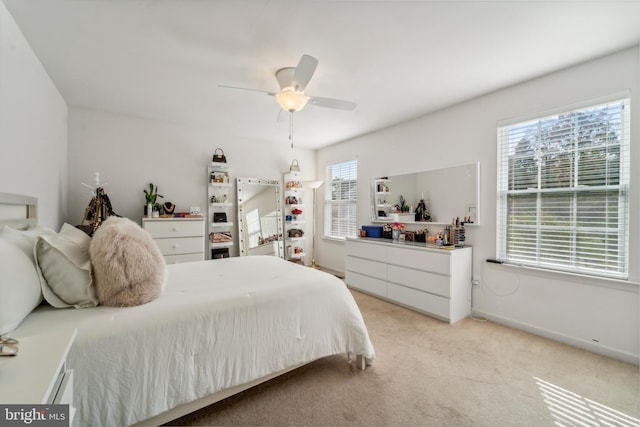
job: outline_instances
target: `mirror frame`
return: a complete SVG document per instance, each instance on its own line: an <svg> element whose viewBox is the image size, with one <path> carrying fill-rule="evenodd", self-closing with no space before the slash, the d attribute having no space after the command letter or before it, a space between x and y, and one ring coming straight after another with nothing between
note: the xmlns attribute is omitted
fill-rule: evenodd
<svg viewBox="0 0 640 427"><path fill-rule="evenodd" d="M405 177L412 175L427 174L431 172L438 172L472 166L476 168L475 178L476 182L475 189L475 199L474 204L465 203L466 213L474 219L473 225L481 225L480 204L480 161L472 162L440 168L394 175L386 177L389 181L393 181L394 178ZM378 223L391 221L383 221L378 218L375 210L376 202L376 193L375 182L380 180L380 178L371 180L371 217L373 222ZM401 221L409 224L413 223L418 224L447 224L451 222L447 216L457 217L457 213L446 213L444 218L441 214L438 221L425 222L405 221ZM401 193L396 190L391 192L398 195Z"/></svg>
<svg viewBox="0 0 640 427"><path fill-rule="evenodd" d="M243 186L248 185L260 185L273 188L274 190L276 217L277 219L278 253L274 255L284 259L284 241L283 243L284 230L283 217L281 203L281 195L280 191L281 185L280 181L274 180L269 180L253 178L239 178L236 179L237 187L237 204L238 228L239 252L240 256L248 256L249 249L244 237L245 222L244 215L244 200Z"/></svg>

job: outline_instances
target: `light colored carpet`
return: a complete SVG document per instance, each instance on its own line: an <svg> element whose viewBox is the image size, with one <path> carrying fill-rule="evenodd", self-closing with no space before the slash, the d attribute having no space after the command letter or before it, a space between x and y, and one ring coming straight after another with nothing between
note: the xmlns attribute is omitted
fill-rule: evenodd
<svg viewBox="0 0 640 427"><path fill-rule="evenodd" d="M480 322L469 318L451 325L358 292L353 292L362 312L376 351L376 362L364 371L357 370L347 363L345 354L324 358L278 378L174 421L173 425L259 426L543 426L566 425L602 426L607 425L640 426L640 384L638 366L614 360L490 322Z"/></svg>

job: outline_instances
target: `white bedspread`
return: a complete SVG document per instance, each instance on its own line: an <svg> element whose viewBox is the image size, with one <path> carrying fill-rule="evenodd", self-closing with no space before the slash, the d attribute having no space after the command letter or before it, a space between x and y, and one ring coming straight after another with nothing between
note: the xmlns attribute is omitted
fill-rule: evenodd
<svg viewBox="0 0 640 427"><path fill-rule="evenodd" d="M343 282L330 275L266 255L168 265L168 281L163 295L152 303L130 308L99 307L88 309L55 309L45 306L32 313L14 333L15 338L70 327L79 329L68 358L68 366L74 370L74 400L78 410L76 421L81 425L130 425L226 388L246 383L274 372L330 355L348 352L362 355L372 362L374 351L359 309Z"/></svg>

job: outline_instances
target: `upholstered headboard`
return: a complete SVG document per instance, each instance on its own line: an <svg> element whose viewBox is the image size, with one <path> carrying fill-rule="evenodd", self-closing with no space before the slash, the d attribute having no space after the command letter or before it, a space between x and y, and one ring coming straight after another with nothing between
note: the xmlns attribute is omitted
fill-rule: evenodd
<svg viewBox="0 0 640 427"><path fill-rule="evenodd" d="M37 198L29 196L19 195L7 193L0 193L0 226L9 225L13 228L20 229L26 228L37 223Z"/></svg>

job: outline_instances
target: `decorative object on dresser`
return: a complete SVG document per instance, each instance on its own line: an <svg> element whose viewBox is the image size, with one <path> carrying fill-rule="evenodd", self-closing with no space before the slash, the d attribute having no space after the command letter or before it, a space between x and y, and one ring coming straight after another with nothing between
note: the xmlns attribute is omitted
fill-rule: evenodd
<svg viewBox="0 0 640 427"><path fill-rule="evenodd" d="M393 243L382 240L371 240L347 238L346 246L345 281L348 286L430 315L452 324L468 316L471 310L472 247L467 247L448 250L430 248L418 243Z"/></svg>
<svg viewBox="0 0 640 427"><path fill-rule="evenodd" d="M219 232L232 232L234 224L231 218L233 204L233 183L230 177L230 168L223 150L219 148L214 152L213 161L208 164L207 173L209 181L207 188L207 234L209 237L207 245L207 259L217 259L221 257L228 257L230 254L230 250L234 244L233 238L227 241L213 240L212 235Z"/></svg>
<svg viewBox="0 0 640 427"><path fill-rule="evenodd" d="M175 210L175 205L171 202L168 201L163 203L163 208L166 215L172 217Z"/></svg>
<svg viewBox="0 0 640 427"><path fill-rule="evenodd" d="M193 261L204 260L205 236L204 218L142 218L142 227L150 234L158 246L167 264Z"/></svg>
<svg viewBox="0 0 640 427"><path fill-rule="evenodd" d="M149 183L149 189L142 189L145 194L146 205L144 211L144 215L148 217L152 217L154 212L158 210L158 217L159 215L159 209L160 205L157 201L158 198L164 198L163 195L158 194L158 187L153 184L154 183Z"/></svg>

